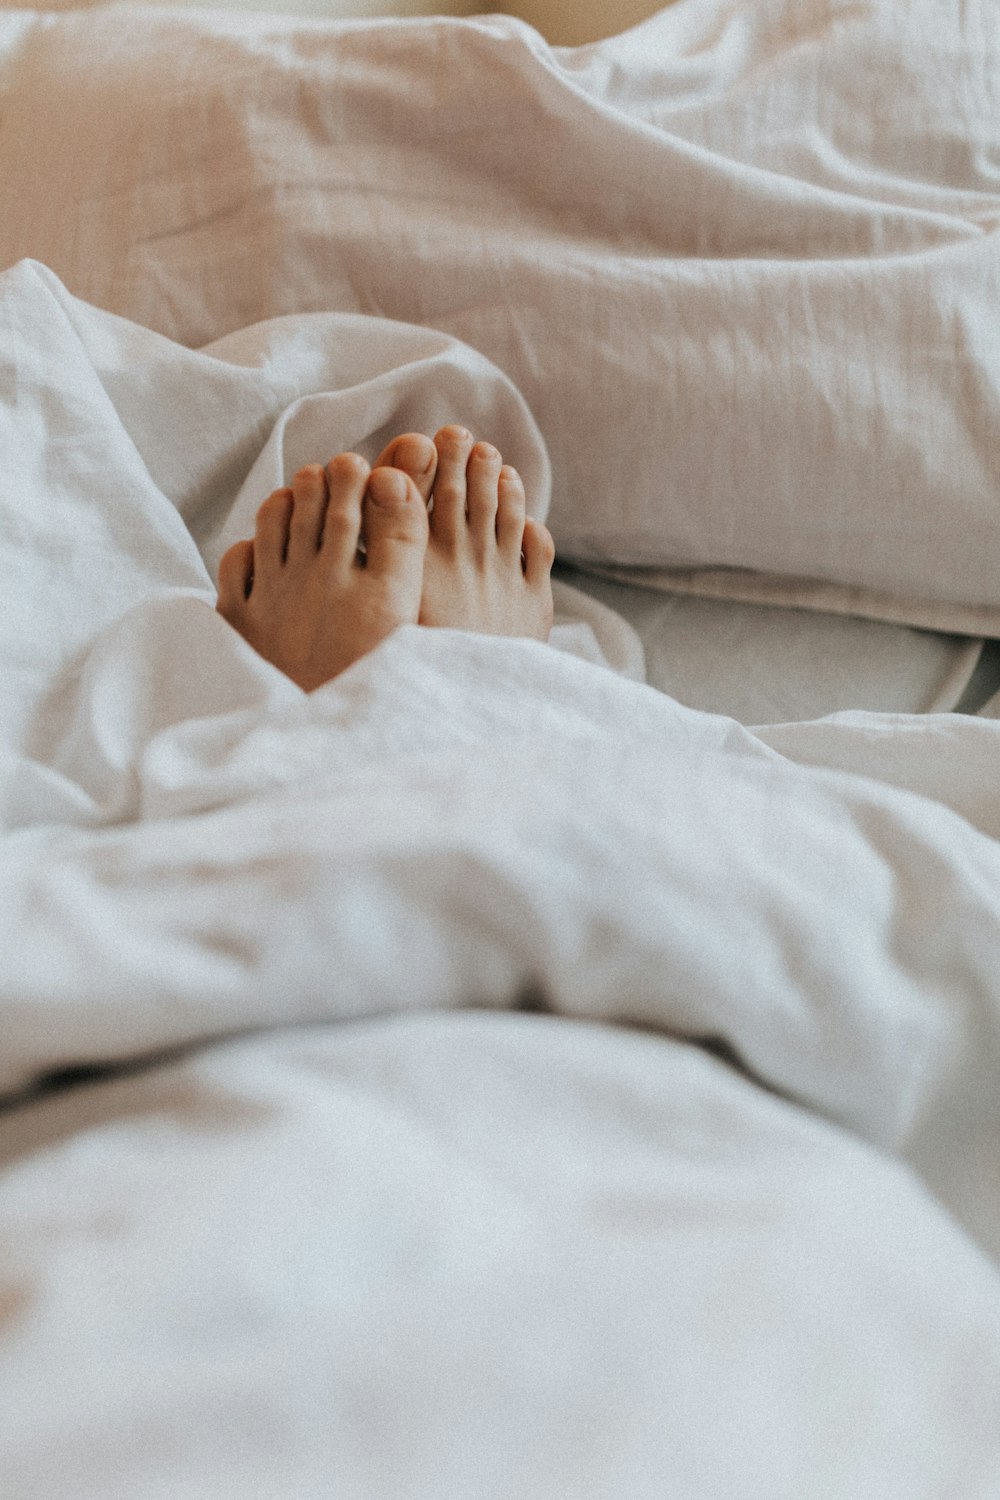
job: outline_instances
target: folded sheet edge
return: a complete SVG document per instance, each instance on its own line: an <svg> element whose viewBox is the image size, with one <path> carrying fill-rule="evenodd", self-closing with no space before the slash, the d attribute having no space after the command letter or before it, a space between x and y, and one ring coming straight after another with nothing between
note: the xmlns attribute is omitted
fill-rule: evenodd
<svg viewBox="0 0 1000 1500"><path fill-rule="evenodd" d="M961 636L1000 638L1000 608L995 605L968 605L891 595L823 580L800 579L736 568L674 568L620 566L573 560L573 567L584 573L656 592L672 593L730 602L806 610L813 612L864 618L874 621Z"/></svg>

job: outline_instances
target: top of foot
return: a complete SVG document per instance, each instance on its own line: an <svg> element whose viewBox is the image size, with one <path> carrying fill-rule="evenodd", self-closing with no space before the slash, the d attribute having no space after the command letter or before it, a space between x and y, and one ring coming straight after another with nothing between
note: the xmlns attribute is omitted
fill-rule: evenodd
<svg viewBox="0 0 1000 1500"><path fill-rule="evenodd" d="M402 470L431 507L419 621L425 625L547 640L552 626L553 604L550 578L555 549L548 529L526 516L524 486L517 471L505 463L493 445L475 441L469 430L451 424L439 430L432 441L419 434L406 433L392 442L378 460Z"/></svg>
<svg viewBox="0 0 1000 1500"><path fill-rule="evenodd" d="M344 452L324 466L312 465L297 472L290 487L275 491L259 508L254 539L232 546L220 562L219 612L259 653L308 692L332 679L384 640L399 624L418 623L429 525L424 497L405 473L387 466L371 470L359 456Z"/></svg>

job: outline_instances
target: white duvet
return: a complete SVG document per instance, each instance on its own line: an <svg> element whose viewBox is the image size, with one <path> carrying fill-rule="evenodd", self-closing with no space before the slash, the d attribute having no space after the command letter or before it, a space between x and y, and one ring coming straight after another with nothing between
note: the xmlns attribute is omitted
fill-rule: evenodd
<svg viewBox="0 0 1000 1500"><path fill-rule="evenodd" d="M460 413L516 458L544 510L549 468L522 397L483 357L436 333L354 316L300 316L258 326L198 354L75 301L46 268L25 262L0 278L3 387L3 841L0 865L0 1154L0 1488L6 1500L508 1497L992 1497L1000 1482L1000 800L1000 723L855 715L750 732L558 648L408 627L311 697L260 660L214 612L210 566L265 493L302 462ZM52 1074L76 1086L30 1092Z"/></svg>

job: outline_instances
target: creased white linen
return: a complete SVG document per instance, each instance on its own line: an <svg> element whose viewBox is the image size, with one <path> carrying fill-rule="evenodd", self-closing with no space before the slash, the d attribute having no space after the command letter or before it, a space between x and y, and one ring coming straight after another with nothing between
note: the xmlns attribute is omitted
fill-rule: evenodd
<svg viewBox="0 0 1000 1500"><path fill-rule="evenodd" d="M988 1493L1000 1461L1000 808L994 790L1000 723L861 715L752 733L563 650L407 626L331 684L307 696L251 650L215 613L208 565L267 490L324 444L378 445L399 427L481 416L545 500L546 452L521 396L481 357L437 333L357 317L307 316L263 324L196 354L74 300L46 268L24 263L0 277L5 372L0 540L9 606L0 616L7 710L0 725L0 1094L0 1472L5 1500L356 1495L663 1495L664 1474L728 1500L743 1475L766 1495L797 1500L818 1474L833 1496ZM139 1075L37 1100L26 1090L59 1070L140 1062ZM691 1044L708 1041L739 1065L730 1068Z"/></svg>
<svg viewBox="0 0 1000 1500"><path fill-rule="evenodd" d="M141 824L91 835L42 829L10 842L4 865L4 1087L15 1089L50 1067L133 1055L248 1026L463 1005L509 1006L536 992L556 1011L724 1038L758 1076L884 1147L902 1153L941 1125L963 1121L961 1152L937 1187L948 1199L953 1175L974 1178L977 1229L1000 1250L1000 1204L996 1192L1000 864L994 796L977 784L979 742L997 739L997 726L972 720L952 735L951 792L984 831L941 804L860 778L798 769L733 722L685 711L660 694L532 643L499 642L409 627L330 686L307 698L291 686L244 709L151 729L123 776ZM144 655L158 628L163 671L185 612L215 652L252 653L201 600L179 599L151 607L150 628L133 639ZM128 677L129 636L107 672ZM176 710L188 676L174 658ZM940 749L932 728L925 741L928 762ZM831 727L825 754L836 755L837 725Z"/></svg>
<svg viewBox="0 0 1000 1500"><path fill-rule="evenodd" d="M434 334L358 319L302 317L259 326L198 355L75 301L45 269L26 263L0 278L0 311L16 394L5 409L4 572L13 580L3 626L9 677L3 743L7 864L4 1088L14 1091L53 1066L126 1057L245 1025L280 1023L291 995L297 1019L378 1013L387 1008L509 1003L536 985L555 1008L724 1037L762 1078L898 1150L943 1111L982 1110L982 1170L993 1149L993 977L1000 909L994 882L1000 819L988 772L1000 730L992 722L858 715L753 734L538 645L407 629L322 692L308 697L257 655L216 615L203 559L249 528L256 502L300 464L360 432L377 447L399 426L445 420L448 401L493 403L493 432L545 494L545 454L518 394L474 354ZM959 896L946 934L932 921L945 869ZM793 769L788 756L830 769L825 777ZM327 951L337 951L337 999L331 998ZM153 980L153 1007L142 1003L142 974ZM140 822L89 840L86 829ZM986 1221L1000 1210L984 1187ZM319 945L293 934L327 931ZM56 1007L41 1025L33 1006Z"/></svg>
<svg viewBox="0 0 1000 1500"><path fill-rule="evenodd" d="M623 616L639 635L644 646L644 680L692 708L728 715L747 725L805 720L852 710L915 714L942 713L984 705L1000 685L1000 665L994 666L995 648L976 640L854 617L704 598L636 586L634 573L628 583L595 576L592 570L559 569L562 577Z"/></svg>
<svg viewBox="0 0 1000 1500"><path fill-rule="evenodd" d="M9 1500L243 1500L326 1500L331 1494L399 1500L529 1495L562 1500L758 1497L899 1500L991 1495L997 1470L1000 1321L997 1274L899 1166L679 1042L534 1016L420 1016L247 1039L125 1081L76 1091L20 1112L0 1191L4 1323L0 1351L0 1466Z"/></svg>
<svg viewBox="0 0 1000 1500"><path fill-rule="evenodd" d="M308 699L260 665L202 599L152 603L144 631L120 637L116 677L159 636L178 711L190 674L165 643L193 641L266 702L154 731L134 767L141 821L105 831L26 830L9 838L0 863L0 1003L5 1088L52 1067L129 1058L250 1030L268 1035L13 1113L0 1189L4 1323L0 1460L15 1500L77 1496L230 1495L246 1487L287 1500L329 1491L434 1497L444 1482L500 1495L543 1473L547 1495L660 1494L667 1468L702 1496L731 1496L738 1471L787 1500L820 1475L830 1495L988 1494L1000 1452L1000 1278L972 1241L999 1254L1000 845L942 804L853 776L799 769L729 721L683 710L653 691L541 646L410 628ZM996 834L997 811L976 750L998 744L995 724L949 723L950 777L931 720L925 758L980 825ZM643 1038L531 1018L449 1019L442 1010L525 1006L651 1031ZM670 1039L717 1036L787 1103ZM821 759L850 758L881 726L817 725ZM323 1021L313 1041L279 1029Z"/></svg>
<svg viewBox="0 0 1000 1500"><path fill-rule="evenodd" d="M627 34L576 50L550 49L530 26L499 16L358 25L124 8L0 19L0 194L17 208L0 223L0 266L29 255L52 266L73 292L195 346L266 316L312 310L375 313L454 334L496 362L529 401L554 462L552 526L563 557L644 568L676 588L860 613L973 635L1000 633L1000 574L996 549L1000 177L1000 46L991 0L942 7L937 1L683 0Z"/></svg>
<svg viewBox="0 0 1000 1500"><path fill-rule="evenodd" d="M192 593L214 602L213 580L219 557L231 541L251 534L258 504L303 465L351 448L374 458L391 436L411 428L431 432L457 416L486 430L523 474L533 512L544 519L549 495L549 462L532 417L510 382L473 351L442 335L377 319L343 315L313 316L258 325L197 353L73 299L47 268L27 262L0 276L0 438L5 456L0 503L0 557L8 583L0 627L4 682L4 745L41 748L35 757L58 771L65 757L87 763L79 736L103 735L121 717L163 712L157 675L130 681L132 700L100 705L89 682L78 681L85 657L99 671L99 635L142 628L120 622L131 607L155 595ZM218 704L219 681L204 677L205 704ZM97 722L75 718L73 706L81 694Z"/></svg>

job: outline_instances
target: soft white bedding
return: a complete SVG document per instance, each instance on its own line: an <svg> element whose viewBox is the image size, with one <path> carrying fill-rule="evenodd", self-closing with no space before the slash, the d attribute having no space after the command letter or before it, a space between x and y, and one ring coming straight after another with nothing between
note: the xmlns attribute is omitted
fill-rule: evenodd
<svg viewBox="0 0 1000 1500"><path fill-rule="evenodd" d="M962 712L994 712L990 704L1000 686L1000 671L994 643L814 611L695 598L562 567L559 575L577 590L619 614L637 633L643 645L646 681L691 707L728 715L747 725L815 718L853 709L901 713Z"/></svg>
<svg viewBox="0 0 1000 1500"><path fill-rule="evenodd" d="M545 506L545 451L519 394L475 353L430 331L327 313L267 322L197 354L72 299L46 269L26 263L0 277L2 341L17 396L4 411L4 842L0 859L0 1087L6 1096L0 1186L0 1474L9 1497L427 1495L660 1496L667 1475L684 1494L772 1496L986 1494L1000 1467L1000 1102L1000 814L994 789L1000 724L965 718L854 715L751 732L562 649L410 627L311 697L263 661L216 615L206 566L260 498L327 436L368 447L399 426L436 424L440 399L489 413ZM33 1099L38 1080L136 1062L136 1074Z"/></svg>
<svg viewBox="0 0 1000 1500"><path fill-rule="evenodd" d="M256 15L115 8L47 16L0 15L0 89L5 97L0 190L18 209L0 221L0 265L31 256L54 268L73 293L197 346L265 316L335 308L397 318L456 335L494 361L519 388L538 422L553 462L552 529L565 559L646 568L678 590L835 610L974 635L1000 631L995 512L1000 381L994 327L1000 287L997 247L1000 49L989 0L943 9L935 0L841 5L830 0L684 0L623 35L579 50L551 49L532 28L504 16L337 25Z"/></svg>
<svg viewBox="0 0 1000 1500"><path fill-rule="evenodd" d="M494 184L496 255L476 281L482 236L457 249L448 235L483 187L462 156L501 148L502 129L451 137L437 223L386 249L390 217L362 172L389 150L386 137L365 157L340 97L398 97L432 54L504 62L511 122L533 112L556 139L586 103L591 131L660 139L628 111L656 95L654 60L697 98L763 98L774 84L868 24L889 48L887 5L797 6L783 48L762 47L782 7L762 3L756 31L720 0L683 0L633 42L557 59L513 22L337 29L217 16L1 18L0 165L20 207L0 235L63 273L28 260L0 274L0 648L4 693L0 749L0 1493L9 1500L178 1500L480 1497L909 1500L996 1495L1000 1473L1000 722L947 715L850 713L754 728L684 707L641 682L642 657L629 630L567 594L557 647L410 628L308 698L254 653L213 611L212 566L261 498L302 462L455 416L484 428L524 472L536 509L573 536L581 405L558 400L573 327L503 293L511 204ZM576 385L605 414L584 457L633 430L613 423L634 370L615 363L608 329ZM403 308L368 271L409 256L423 269ZM583 207L569 229L551 212L560 263L594 252ZM970 537L950 513L952 577L967 562ZM992 171L988 139L973 164L957 136L955 174ZM76 64L63 109L30 111ZM159 334L77 300L94 291ZM993 231L970 232L936 224L978 255ZM899 34L919 37L930 10L914 2ZM894 540L911 573L928 562L900 531ZM310 128L312 185L294 176ZM966 42L987 13L963 6Z"/></svg>
<svg viewBox="0 0 1000 1500"><path fill-rule="evenodd" d="M925 711L957 706L980 648L966 639L775 613L774 604L815 604L973 631L994 630L992 609L965 612L910 596L906 573L936 555L931 592L953 571L997 579L993 540L963 519L976 488L969 465L983 464L982 520L991 528L996 377L990 374L995 118L987 13L977 4L945 18L934 5L806 8L787 0L746 7L719 0L690 0L632 34L576 51L548 48L533 31L501 19L364 28L155 9L38 19L29 11L3 17L1 190L19 209L0 222L0 265L29 255L55 267L73 291L197 346L265 315L331 308L381 312L455 332L497 360L528 397L555 458L555 526L562 552L631 560L641 530L645 562L678 559L679 525L701 561L733 567L645 575L673 589L660 611L626 591L614 601L645 633L652 679L688 701L756 722L857 706ZM950 237L976 259L982 282L947 273L918 314L959 295L968 315L943 320L933 339L879 305L848 358L843 333L885 281L887 298L910 296L893 267L923 276L946 263L938 252L885 259L888 202L896 233ZM882 595L837 583L847 551L883 569ZM679 588L771 602L772 612L686 607ZM862 257L844 261L841 204L856 207ZM773 289L780 319L762 322L747 278ZM873 405L851 384L859 368L880 372ZM707 620L739 648L699 649ZM765 214L772 240L760 243L752 204L772 192ZM713 337L698 300L707 298L724 331ZM492 111L479 81L490 76L502 94ZM795 336L783 324L797 305L808 324ZM675 318L697 318L697 338L683 337ZM841 288L851 307L846 324L834 306ZM721 213L727 240L705 239ZM959 425L942 440L946 410Z"/></svg>

